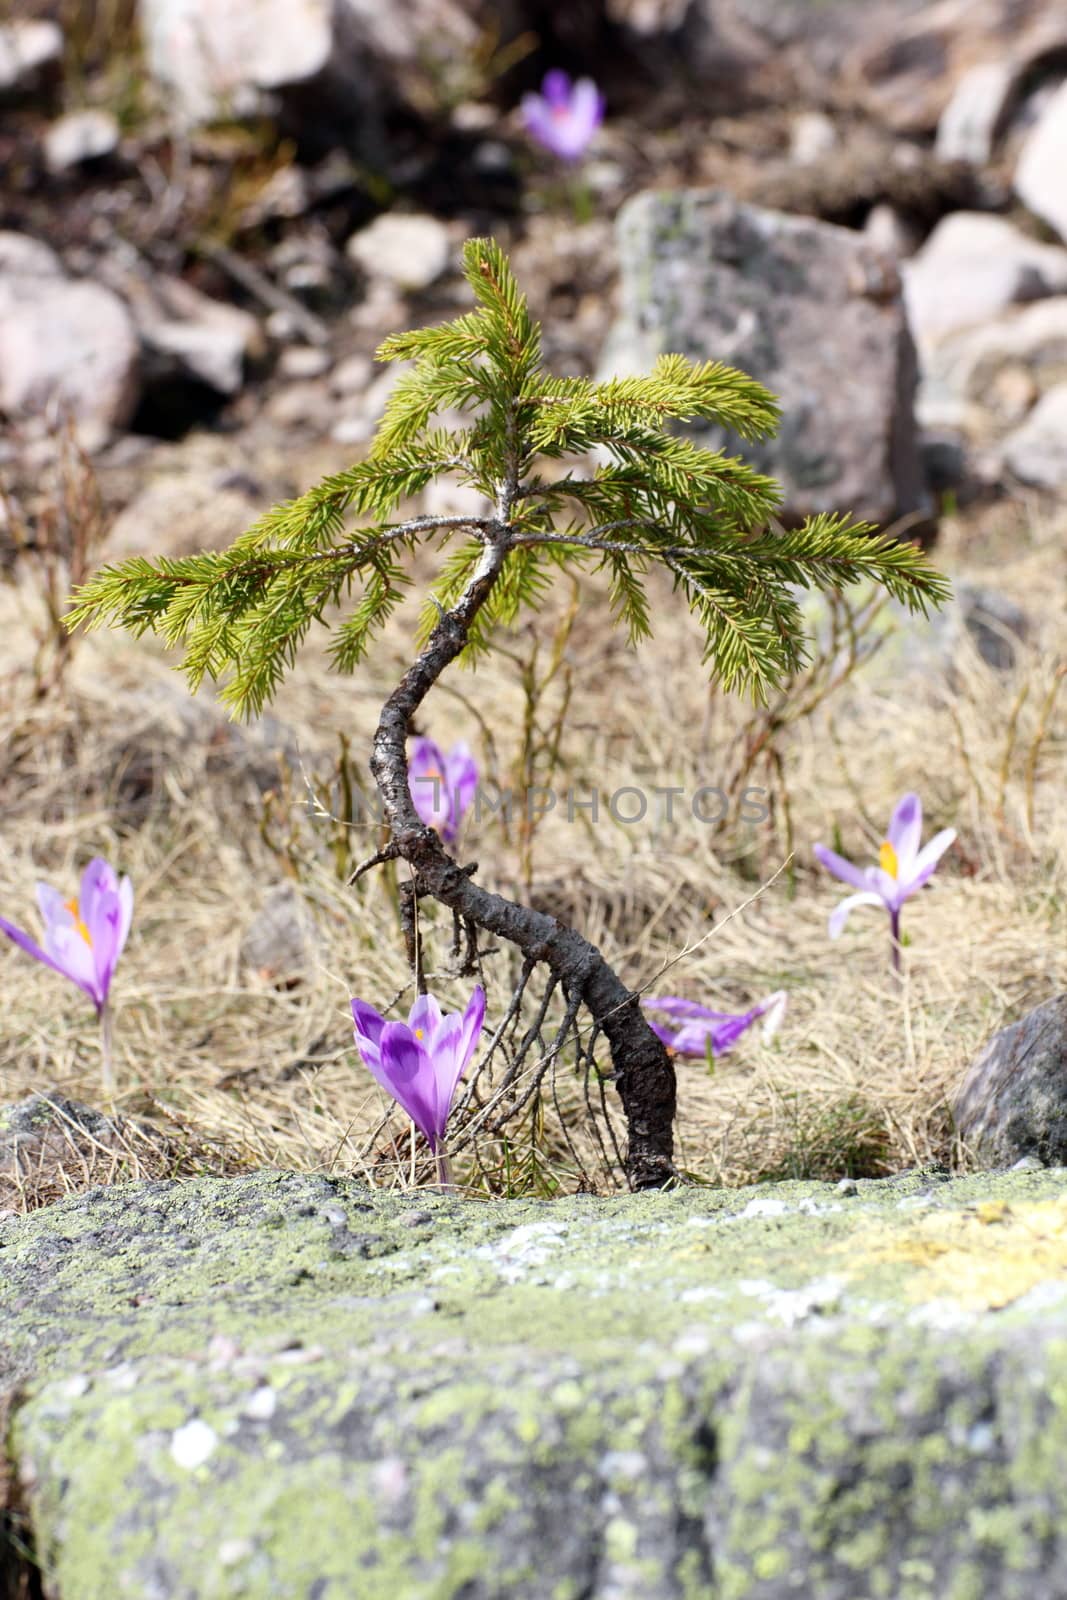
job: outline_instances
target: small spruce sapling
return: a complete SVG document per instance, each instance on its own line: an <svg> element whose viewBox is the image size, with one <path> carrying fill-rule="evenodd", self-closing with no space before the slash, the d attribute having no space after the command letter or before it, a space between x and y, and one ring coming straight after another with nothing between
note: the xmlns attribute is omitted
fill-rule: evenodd
<svg viewBox="0 0 1067 1600"><path fill-rule="evenodd" d="M601 382L549 375L542 366L540 333L497 242L474 238L465 248L465 271L478 308L447 324L393 335L380 347L378 359L413 363L394 386L368 457L265 515L227 550L179 559L133 559L104 567L78 590L72 624L112 623L184 647L183 671L194 688L206 677L222 682L222 698L237 714L256 715L268 703L314 623L332 629L332 663L342 674L355 672L411 582L405 563L423 542L452 546L426 602L413 661L383 705L370 760L391 837L371 863L402 858L412 871L412 897L430 896L452 911L476 957L477 932L510 941L522 951L524 973L543 962L566 998L570 1022L583 1008L608 1041L627 1128L626 1174L632 1187L659 1186L671 1178L676 1087L672 1060L633 995L590 941L553 917L485 890L418 815L409 790L406 743L426 696L456 658L476 659L562 575L593 567L607 574L614 613L636 646L658 622L645 577L662 567L704 631L704 664L724 686L762 698L803 665L807 651L796 589L835 589L861 579L874 580L914 611L941 603L947 586L918 550L836 515L821 514L788 531L773 520L782 499L778 485L743 462L670 433L672 421L705 418L751 440L772 434L780 416L772 395L753 378L712 360L696 366L679 355L662 355L648 376ZM395 517L398 505L444 474L476 490L491 507L485 515ZM467 413L463 428L434 428L436 413Z"/></svg>

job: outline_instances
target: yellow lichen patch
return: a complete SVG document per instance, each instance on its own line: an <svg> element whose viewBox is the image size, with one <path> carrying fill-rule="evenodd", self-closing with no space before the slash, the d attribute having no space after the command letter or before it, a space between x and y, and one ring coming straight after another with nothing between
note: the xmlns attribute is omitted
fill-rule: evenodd
<svg viewBox="0 0 1067 1600"><path fill-rule="evenodd" d="M857 1275L870 1265L899 1263L917 1268L907 1291L919 1303L946 1296L967 1310L1002 1309L1042 1283L1067 1280L1067 1199L1053 1201L1009 1206L999 1201L982 1202L970 1210L933 1212L901 1230L879 1229L877 1234L850 1241L849 1254Z"/></svg>

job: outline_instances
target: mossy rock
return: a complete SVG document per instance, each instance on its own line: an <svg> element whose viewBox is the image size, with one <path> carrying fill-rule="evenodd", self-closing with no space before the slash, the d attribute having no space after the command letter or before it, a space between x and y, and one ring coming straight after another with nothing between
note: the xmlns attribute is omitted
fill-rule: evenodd
<svg viewBox="0 0 1067 1600"><path fill-rule="evenodd" d="M1002 1600L1067 1597L1067 1171L947 1178L938 1172L848 1185L784 1184L757 1189L484 1204L434 1194L378 1195L347 1181L278 1173L101 1188L0 1226L0 1394L8 1390L11 1483L50 1596L65 1600L311 1600Z"/></svg>

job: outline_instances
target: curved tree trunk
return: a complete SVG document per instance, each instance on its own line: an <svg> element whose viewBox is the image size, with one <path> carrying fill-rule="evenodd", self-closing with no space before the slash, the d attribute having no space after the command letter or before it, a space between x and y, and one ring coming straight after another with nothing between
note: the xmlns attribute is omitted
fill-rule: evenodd
<svg viewBox="0 0 1067 1600"><path fill-rule="evenodd" d="M370 762L392 833L390 853L410 863L417 893L430 895L467 921L517 946L526 957L547 964L569 995L579 997L610 1042L616 1084L626 1118L628 1138L626 1173L632 1188L661 1187L675 1175L672 1161L676 1087L674 1068L663 1044L648 1025L637 1001L592 942L559 920L484 889L446 853L437 834L421 822L412 802L408 783L406 743L413 717L431 687L466 645L472 621L490 593L509 551L507 522L491 525L479 565L454 609L442 613L427 644L383 706Z"/></svg>

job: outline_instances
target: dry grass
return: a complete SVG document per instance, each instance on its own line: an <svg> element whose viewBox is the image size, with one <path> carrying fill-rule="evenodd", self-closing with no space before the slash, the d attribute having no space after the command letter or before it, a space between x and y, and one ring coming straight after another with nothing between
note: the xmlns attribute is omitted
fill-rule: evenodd
<svg viewBox="0 0 1067 1600"><path fill-rule="evenodd" d="M1034 624L1011 672L997 675L964 643L947 674L918 667L917 646L892 639L867 667L772 740L745 781L774 788L772 820L714 830L690 819L628 826L548 818L535 839L533 897L597 939L629 983L737 1009L779 986L791 994L786 1024L771 1045L751 1031L711 1076L702 1063L679 1063L681 1165L705 1182L877 1172L953 1155L947 1104L974 1051L995 1028L1067 985L1067 692L1053 696L1063 677L1064 525L1017 507L1009 519L949 527L942 546L947 563L1022 603ZM119 1110L176 1121L241 1166L250 1161L363 1175L382 1184L407 1184L421 1170L402 1118L378 1126L386 1106L352 1049L347 996L407 1004L409 980L388 879L370 877L353 892L337 877L338 854L371 854L378 835L372 823L347 831L309 815L301 759L330 810L340 802L328 779L342 732L358 757L408 647L410 617L399 620L364 678L336 680L314 649L280 698L264 735L233 733L207 702L190 702L155 644L95 636L78 648L64 695L34 702L28 677L36 599L28 577L0 592L4 650L0 696L0 909L32 923L34 878L69 884L89 854L101 852L132 874L138 894L134 930L116 981ZM753 728L747 708L709 693L699 671L695 634L665 591L659 641L634 657L610 631L597 589L588 589L567 648L573 702L556 787L713 786L734 770ZM889 971L887 927L875 912L859 912L837 946L824 933L839 887L812 865L810 841L821 838L869 858L897 796L912 786L924 796L928 831L951 823L961 836L931 888L905 910L906 980ZM459 1152L459 1175L475 1189L550 1191L617 1182L604 1113L591 1120L582 1081L561 1058L554 1087L501 1136L482 1135ZM41 1089L98 1100L95 1030L75 991L7 945L0 952L0 1100ZM521 742L523 700L514 666L456 675L428 706L428 725L442 740L467 736L504 782ZM306 982L278 990L241 967L240 937L269 888L289 876L297 881L316 922L317 958ZM465 841L486 882L516 888L516 841L487 819ZM462 1003L470 984L448 979L451 926L424 907L427 962L447 998ZM511 953L486 957L491 1017L501 1015L518 968ZM540 712L546 727L564 683L556 679ZM788 832L797 853L783 871Z"/></svg>

